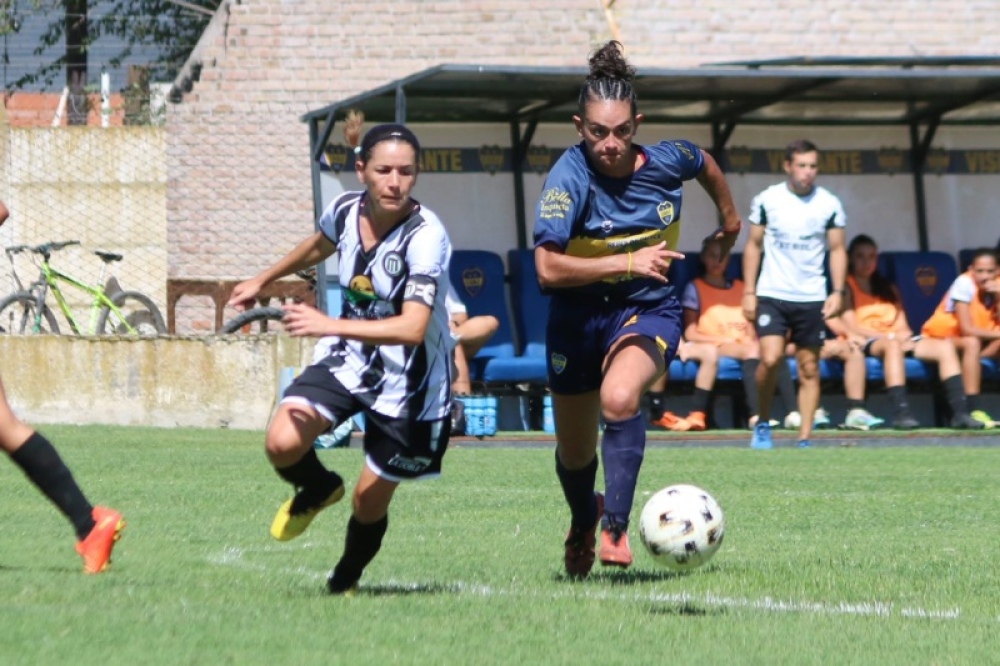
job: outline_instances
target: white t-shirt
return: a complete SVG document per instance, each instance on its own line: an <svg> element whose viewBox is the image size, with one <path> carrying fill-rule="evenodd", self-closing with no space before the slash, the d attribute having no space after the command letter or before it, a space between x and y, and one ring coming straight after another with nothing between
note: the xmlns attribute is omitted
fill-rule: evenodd
<svg viewBox="0 0 1000 666"><path fill-rule="evenodd" d="M445 301L446 309L450 317L452 317L457 314L467 314L467 309L455 290L454 285L449 283L449 288L447 292Z"/></svg>
<svg viewBox="0 0 1000 666"><path fill-rule="evenodd" d="M973 279L967 274L963 273L957 277L949 289L945 305L945 311L951 313L955 312L955 306L956 302L971 303L975 298L978 292L978 288Z"/></svg>
<svg viewBox="0 0 1000 666"><path fill-rule="evenodd" d="M799 196L790 190L785 181L766 189L754 197L748 219L750 223L765 226L761 272L757 282L757 295L793 302L813 302L826 300L827 292L824 264L827 231L832 228L844 228L846 217L840 200L825 188L817 186L807 196Z"/></svg>

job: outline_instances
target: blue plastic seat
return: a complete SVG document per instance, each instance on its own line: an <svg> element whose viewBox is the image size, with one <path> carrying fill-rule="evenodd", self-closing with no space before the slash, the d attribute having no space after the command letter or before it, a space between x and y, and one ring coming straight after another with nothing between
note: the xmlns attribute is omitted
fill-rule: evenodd
<svg viewBox="0 0 1000 666"><path fill-rule="evenodd" d="M515 380L520 382L543 383L547 381L546 353L546 330L548 321L550 296L543 294L539 286L533 250L527 249L513 249L508 251L508 262L510 273L510 293L514 325L518 340L517 349L518 353L517 362L505 362L506 367L501 373L506 374L518 374L522 378Z"/></svg>
<svg viewBox="0 0 1000 666"><path fill-rule="evenodd" d="M919 330L934 311L958 274L956 262L952 256L943 252L917 252L897 251L883 253L889 268L888 277L892 280L899 290L904 310L911 328L915 331Z"/></svg>
<svg viewBox="0 0 1000 666"><path fill-rule="evenodd" d="M479 250L454 250L449 269L450 279L459 297L465 305L469 316L492 315L499 321L499 328L489 341L480 350L470 364L470 372L475 381L490 381L485 370L496 360L513 358L516 354L510 319L507 311L503 260L496 253Z"/></svg>

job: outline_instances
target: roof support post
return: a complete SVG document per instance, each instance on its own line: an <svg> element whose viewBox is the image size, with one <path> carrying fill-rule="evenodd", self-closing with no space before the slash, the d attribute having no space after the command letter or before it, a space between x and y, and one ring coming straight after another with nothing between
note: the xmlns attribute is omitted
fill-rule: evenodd
<svg viewBox="0 0 1000 666"><path fill-rule="evenodd" d="M736 127L736 122L730 121L725 123L715 120L711 124L712 143L711 152L712 156L725 172L723 156L726 145Z"/></svg>
<svg viewBox="0 0 1000 666"><path fill-rule="evenodd" d="M909 130L911 145L911 164L913 175L914 192L917 221L918 244L921 251L929 251L928 225L926 203L926 195L924 185L924 178L926 159L935 134L940 122L940 117L936 117L929 123L923 137L920 136L920 124L915 122L909 125Z"/></svg>
<svg viewBox="0 0 1000 666"><path fill-rule="evenodd" d="M407 112L406 95L403 86L397 86L395 90L395 122L399 124L405 124Z"/></svg>
<svg viewBox="0 0 1000 666"><path fill-rule="evenodd" d="M512 162L511 166L513 178L517 240L517 249L524 249L528 248L527 239L526 202L524 188L524 167L526 160L527 152L538 124L537 118L528 122L523 135L521 133L520 122L516 118L510 122L510 131L512 154Z"/></svg>

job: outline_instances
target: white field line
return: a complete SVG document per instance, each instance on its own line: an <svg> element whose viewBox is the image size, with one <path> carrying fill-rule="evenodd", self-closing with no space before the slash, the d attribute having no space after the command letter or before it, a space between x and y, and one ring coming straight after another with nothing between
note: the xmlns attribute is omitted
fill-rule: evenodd
<svg viewBox="0 0 1000 666"><path fill-rule="evenodd" d="M629 594L593 589L581 589L581 586L571 585L564 591L542 594L527 588L512 587L500 588L481 584L456 581L440 586L445 590L460 594L488 597L498 596L559 598L582 598L598 600L679 604L696 604L725 609L748 609L776 613L809 613L818 615L839 616L900 617L922 619L956 620L961 617L961 609L957 607L946 609L930 609L896 606L890 602L831 603L800 600L783 600L770 597L755 598L724 596L712 593L692 594L688 592ZM288 551L288 546L251 548L227 547L221 552L206 558L212 564L254 571L305 577L324 581L328 572L320 572L301 567L275 567L247 561L243 555L247 553ZM427 589L427 584L390 579L376 584L398 590L417 592ZM306 542L297 546L303 549L312 548L312 544Z"/></svg>

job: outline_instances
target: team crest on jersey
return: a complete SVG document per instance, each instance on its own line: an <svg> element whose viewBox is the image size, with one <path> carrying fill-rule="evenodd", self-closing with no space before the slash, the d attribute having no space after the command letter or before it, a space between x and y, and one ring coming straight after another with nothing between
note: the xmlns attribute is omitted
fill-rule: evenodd
<svg viewBox="0 0 1000 666"><path fill-rule="evenodd" d="M669 201L662 201L657 207L657 213L663 225L668 226L674 221L675 213L675 209L673 203Z"/></svg>
<svg viewBox="0 0 1000 666"><path fill-rule="evenodd" d="M551 353L550 358L551 366L556 374L561 374L565 370L567 363L567 359L564 355L556 353Z"/></svg>
<svg viewBox="0 0 1000 666"><path fill-rule="evenodd" d="M370 300L374 298L375 292L371 281L369 277L364 275L355 275L351 280L349 284L349 290L354 297L354 301L361 300Z"/></svg>
<svg viewBox="0 0 1000 666"><path fill-rule="evenodd" d="M383 268L390 277L397 277L402 274L405 266L405 262L402 256L397 252L390 252L383 258Z"/></svg>
<svg viewBox="0 0 1000 666"><path fill-rule="evenodd" d="M462 277L462 282L465 289L468 294L473 297L477 296L484 286L485 282L485 273L480 267L470 267L463 270Z"/></svg>

